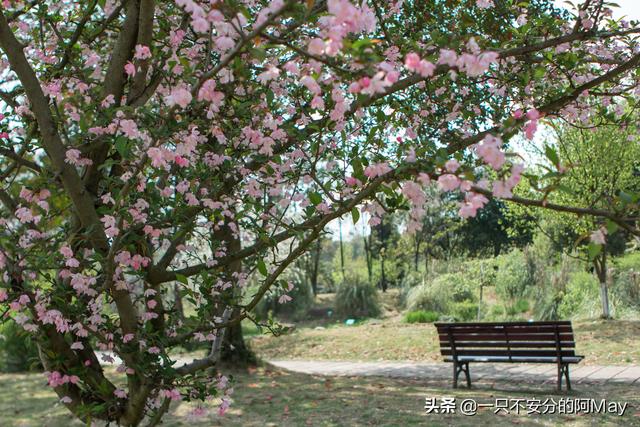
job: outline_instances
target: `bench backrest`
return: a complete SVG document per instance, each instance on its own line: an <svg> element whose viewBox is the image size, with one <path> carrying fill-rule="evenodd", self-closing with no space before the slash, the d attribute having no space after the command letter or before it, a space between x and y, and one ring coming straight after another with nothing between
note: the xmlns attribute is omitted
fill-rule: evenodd
<svg viewBox="0 0 640 427"><path fill-rule="evenodd" d="M512 357L527 358L545 358L554 357L559 358L575 356L575 342L570 321L554 321L552 322L513 322L491 323L436 323L442 355L451 357L455 360L458 356L497 357L507 357L510 361Z"/></svg>

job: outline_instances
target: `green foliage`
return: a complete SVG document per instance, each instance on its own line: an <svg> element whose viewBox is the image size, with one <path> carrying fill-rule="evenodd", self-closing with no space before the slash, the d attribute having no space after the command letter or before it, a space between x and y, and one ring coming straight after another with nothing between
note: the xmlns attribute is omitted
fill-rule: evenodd
<svg viewBox="0 0 640 427"><path fill-rule="evenodd" d="M440 316L438 313L431 311L417 310L419 311L411 311L406 313L404 319L405 323L430 323L434 322L438 320Z"/></svg>
<svg viewBox="0 0 640 427"><path fill-rule="evenodd" d="M335 307L337 314L342 317L356 318L375 317L381 315L381 308L376 288L357 275L346 275L344 282L339 285L337 289Z"/></svg>
<svg viewBox="0 0 640 427"><path fill-rule="evenodd" d="M0 324L0 372L12 372L35 371L41 368L39 359L37 346L23 329L22 327L17 324L12 320Z"/></svg>
<svg viewBox="0 0 640 427"><path fill-rule="evenodd" d="M419 310L432 311L440 313L451 313L453 303L468 301L475 301L476 285L476 281L472 280L463 273L449 273L438 276L431 281L419 286L414 287L408 292L406 300L409 310Z"/></svg>
<svg viewBox="0 0 640 427"><path fill-rule="evenodd" d="M528 300L524 299L519 299L513 307L515 313L524 313L528 311L529 311L530 306Z"/></svg>
<svg viewBox="0 0 640 427"><path fill-rule="evenodd" d="M524 252L518 249L514 249L507 254L502 255L497 259L498 270L496 274L496 291L506 302L512 302L524 296L527 290L534 285L534 272L535 267L531 257L525 256Z"/></svg>
<svg viewBox="0 0 640 427"><path fill-rule="evenodd" d="M621 309L628 308L640 313L640 271L631 269L629 270L621 271L615 275L611 292L612 303L618 312Z"/></svg>
<svg viewBox="0 0 640 427"><path fill-rule="evenodd" d="M456 302L452 305L452 314L456 321L468 321L473 320L477 318L478 308L478 304L468 300Z"/></svg>
<svg viewBox="0 0 640 427"><path fill-rule="evenodd" d="M566 290L562 296L558 311L560 318L565 318L584 317L589 318L597 316L600 310L599 301L599 285L597 279L593 274L584 271L571 273L570 279L566 286Z"/></svg>

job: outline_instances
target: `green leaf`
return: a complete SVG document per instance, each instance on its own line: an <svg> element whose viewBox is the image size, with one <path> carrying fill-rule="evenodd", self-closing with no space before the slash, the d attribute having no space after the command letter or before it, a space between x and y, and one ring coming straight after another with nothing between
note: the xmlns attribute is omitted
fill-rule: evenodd
<svg viewBox="0 0 640 427"><path fill-rule="evenodd" d="M321 203L322 203L322 197L319 193L315 192L311 192L310 194L309 192L309 199L311 203L315 206L316 206Z"/></svg>
<svg viewBox="0 0 640 427"><path fill-rule="evenodd" d="M257 263L257 267L259 272L264 276L266 277L268 275L268 271L265 263L263 259L259 259Z"/></svg>
<svg viewBox="0 0 640 427"><path fill-rule="evenodd" d="M176 274L176 280L186 285L188 285L188 278L185 276L181 274Z"/></svg>
<svg viewBox="0 0 640 427"><path fill-rule="evenodd" d="M360 217L360 213L358 209L355 206L351 211L352 219L354 224L355 224L359 221Z"/></svg>
<svg viewBox="0 0 640 427"><path fill-rule="evenodd" d="M592 242L590 242L588 246L588 252L589 258L591 261L593 260L601 253L602 249L602 245L596 244Z"/></svg>
<svg viewBox="0 0 640 427"><path fill-rule="evenodd" d="M546 146L545 149L545 154L548 159L555 165L558 165L560 162L558 154L554 148L550 146Z"/></svg>
<svg viewBox="0 0 640 427"><path fill-rule="evenodd" d="M608 219L607 218L606 224L607 234L609 234L609 235L614 233L619 229L619 225L612 221Z"/></svg>

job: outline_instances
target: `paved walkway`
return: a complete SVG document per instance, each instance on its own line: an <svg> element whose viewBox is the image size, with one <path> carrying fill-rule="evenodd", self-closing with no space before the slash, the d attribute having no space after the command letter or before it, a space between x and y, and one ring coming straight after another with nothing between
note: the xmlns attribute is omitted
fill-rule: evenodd
<svg viewBox="0 0 640 427"><path fill-rule="evenodd" d="M379 362L317 361L272 360L267 362L276 367L299 373L328 376L378 376L394 378L410 378L414 379L451 380L452 374L452 363ZM555 383L557 379L557 366L553 364L478 364L471 364L470 369L472 381L480 380L484 378L492 380L525 381L548 383ZM608 366L586 365L572 365L570 369L570 375L572 383L582 384L599 383L613 383L632 384L640 389L640 366ZM120 359L112 353L104 352L96 352L103 364L118 364L122 363ZM176 367L192 362L193 357L186 356L174 358Z"/></svg>
<svg viewBox="0 0 640 427"><path fill-rule="evenodd" d="M274 366L291 371L308 374L331 376L378 376L400 378L451 380L452 374L452 364L448 363L379 362L307 361L276 360L268 362ZM470 370L472 381L485 378L493 380L524 381L556 383L557 377L557 366L553 364L485 364L479 363L470 365ZM576 384L605 383L613 383L632 384L640 389L640 366L616 366L572 365L570 369L570 375L572 383Z"/></svg>

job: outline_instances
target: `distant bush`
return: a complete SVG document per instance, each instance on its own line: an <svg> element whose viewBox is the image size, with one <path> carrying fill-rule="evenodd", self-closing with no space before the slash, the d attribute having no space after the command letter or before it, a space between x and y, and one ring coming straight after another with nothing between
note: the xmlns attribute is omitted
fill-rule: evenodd
<svg viewBox="0 0 640 427"><path fill-rule="evenodd" d="M559 305L558 312L560 318L575 318L580 317L589 318L598 316L600 309L599 283L594 275L585 271L577 272L571 274Z"/></svg>
<svg viewBox="0 0 640 427"><path fill-rule="evenodd" d="M411 311L406 314L404 320L407 323L431 323L437 321L440 317L438 313L430 311L417 310L419 311Z"/></svg>
<svg viewBox="0 0 640 427"><path fill-rule="evenodd" d="M497 261L498 268L495 279L496 283L496 292L506 301L512 302L524 296L527 290L535 285L535 267L533 257L527 256L520 249L513 249L512 251L499 257Z"/></svg>
<svg viewBox="0 0 640 427"><path fill-rule="evenodd" d="M524 299L518 299L513 305L509 305L507 308L507 314L512 315L523 313L527 312L529 309L529 304L528 300Z"/></svg>
<svg viewBox="0 0 640 427"><path fill-rule="evenodd" d="M640 271L637 269L630 269L625 271L621 271L616 274L614 278L611 293L612 304L618 309L628 308L636 311L640 310Z"/></svg>
<svg viewBox="0 0 640 427"><path fill-rule="evenodd" d="M381 308L376 288L358 276L356 275L347 275L342 283L338 286L335 299L335 306L336 312L339 316L353 318L376 317L381 314Z"/></svg>
<svg viewBox="0 0 640 427"><path fill-rule="evenodd" d="M456 302L452 305L452 313L456 321L468 321L473 320L477 318L478 310L478 304L468 300L464 301Z"/></svg>
<svg viewBox="0 0 640 427"><path fill-rule="evenodd" d="M29 337L20 325L16 324L12 319L0 324L0 372L14 372L33 371L41 369L37 346Z"/></svg>
<svg viewBox="0 0 640 427"><path fill-rule="evenodd" d="M461 273L447 273L434 278L432 281L413 288L409 291L406 298L407 308L412 311L420 310L437 312L450 315L453 303L467 301L475 301L476 297L475 287L477 284L476 279L467 276Z"/></svg>

